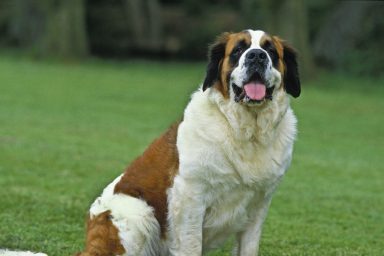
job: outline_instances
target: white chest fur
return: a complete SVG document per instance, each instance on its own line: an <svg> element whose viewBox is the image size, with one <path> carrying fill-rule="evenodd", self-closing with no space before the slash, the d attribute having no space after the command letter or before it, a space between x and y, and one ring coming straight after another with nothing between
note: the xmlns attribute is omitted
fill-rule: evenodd
<svg viewBox="0 0 384 256"><path fill-rule="evenodd" d="M178 222L172 216L172 212L184 207L192 207L188 210L204 212L203 229L203 249L217 246L231 234L242 231L247 225L253 206L260 200L273 192L280 179L290 164L294 140L296 132L296 119L288 105L288 97L282 94L270 106L257 113L246 110L244 106L227 101L218 94L199 91L194 94L190 103L186 109L183 122L179 126L177 142L180 161L179 175L175 179L174 187L169 190L169 198L171 206L170 222ZM193 205L199 208L194 210Z"/></svg>
<svg viewBox="0 0 384 256"><path fill-rule="evenodd" d="M218 93L211 95L199 91L194 94L190 103L185 111L184 119L179 128L177 142L180 160L180 175L186 178L201 178L203 182L211 183L212 186L218 183L255 185L259 188L268 188L275 179L283 175L290 163L296 131L296 119L288 105L287 95L283 100L278 100L256 114L250 111L245 110L245 107L233 102L226 102Z"/></svg>

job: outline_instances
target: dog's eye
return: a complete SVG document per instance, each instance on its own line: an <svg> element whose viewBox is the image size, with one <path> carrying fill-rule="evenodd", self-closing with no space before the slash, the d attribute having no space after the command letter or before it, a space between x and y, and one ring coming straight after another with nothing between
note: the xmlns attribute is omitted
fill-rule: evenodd
<svg viewBox="0 0 384 256"><path fill-rule="evenodd" d="M271 42L267 41L266 44L262 48L267 51L271 59L273 64L276 65L278 61L278 55L277 51L275 47Z"/></svg>
<svg viewBox="0 0 384 256"><path fill-rule="evenodd" d="M236 57L240 56L243 52L244 50L242 46L238 46L233 50L232 54L235 58Z"/></svg>
<svg viewBox="0 0 384 256"><path fill-rule="evenodd" d="M268 52L273 62L277 61L278 57L278 53L277 53L276 49L272 48L268 50Z"/></svg>
<svg viewBox="0 0 384 256"><path fill-rule="evenodd" d="M237 63L240 58L240 57L244 52L247 48L248 47L245 41L241 41L237 43L237 44L233 49L230 55L230 61L234 66Z"/></svg>

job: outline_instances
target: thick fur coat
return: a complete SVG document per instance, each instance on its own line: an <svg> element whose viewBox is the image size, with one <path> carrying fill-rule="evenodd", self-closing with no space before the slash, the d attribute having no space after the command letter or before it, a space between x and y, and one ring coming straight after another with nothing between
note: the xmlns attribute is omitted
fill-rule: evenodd
<svg viewBox="0 0 384 256"><path fill-rule="evenodd" d="M109 184L91 206L88 221L86 247L82 255L98 255L155 256L159 255L194 256L202 255L212 249L220 247L232 235L236 236L233 254L244 256L257 255L262 228L273 193L290 164L296 132L296 119L289 105L289 94L296 97L301 93L295 52L283 41L262 31L247 30L239 33L223 33L210 48L206 79L202 86L193 94L180 123L175 124L164 134L152 143L145 152L130 165L124 173Z"/></svg>

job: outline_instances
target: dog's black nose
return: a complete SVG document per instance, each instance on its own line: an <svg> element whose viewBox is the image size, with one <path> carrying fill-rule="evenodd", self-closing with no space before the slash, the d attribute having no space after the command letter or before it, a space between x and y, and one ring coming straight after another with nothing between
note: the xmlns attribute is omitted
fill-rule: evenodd
<svg viewBox="0 0 384 256"><path fill-rule="evenodd" d="M256 62L256 61L260 63L264 63L267 58L267 56L265 52L263 50L259 49L251 49L246 55L246 61L249 62Z"/></svg>

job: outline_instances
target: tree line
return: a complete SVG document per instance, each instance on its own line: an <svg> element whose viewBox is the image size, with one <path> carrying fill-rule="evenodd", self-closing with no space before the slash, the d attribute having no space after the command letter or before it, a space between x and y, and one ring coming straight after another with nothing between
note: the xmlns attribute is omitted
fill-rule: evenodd
<svg viewBox="0 0 384 256"><path fill-rule="evenodd" d="M97 56L119 58L146 57L190 59L205 59L207 46L222 31L237 31L246 28L260 28L284 38L298 49L303 73L309 77L314 71L314 67L320 65L330 68L347 69L357 73L381 75L380 65L384 59L383 54L374 54L381 49L384 37L383 3L379 1L288 0L113 0L1 0L0 5L0 42L1 46L22 48L39 57L56 57L65 59L82 58L92 55Z"/></svg>

